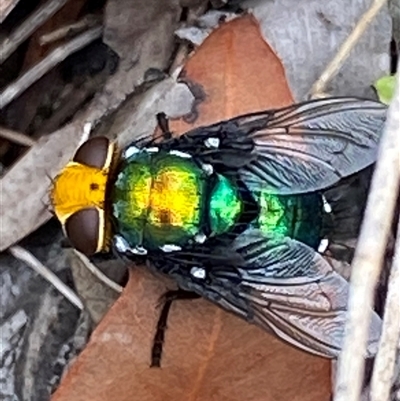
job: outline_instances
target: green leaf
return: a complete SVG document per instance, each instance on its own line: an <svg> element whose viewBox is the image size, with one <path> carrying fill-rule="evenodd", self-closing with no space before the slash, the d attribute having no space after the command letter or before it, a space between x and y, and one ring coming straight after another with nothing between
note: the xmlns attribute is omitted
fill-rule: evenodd
<svg viewBox="0 0 400 401"><path fill-rule="evenodd" d="M375 82L374 86L377 92L379 99L382 103L389 104L391 101L394 95L395 86L396 82L396 75L393 75L389 76L385 76L379 79Z"/></svg>

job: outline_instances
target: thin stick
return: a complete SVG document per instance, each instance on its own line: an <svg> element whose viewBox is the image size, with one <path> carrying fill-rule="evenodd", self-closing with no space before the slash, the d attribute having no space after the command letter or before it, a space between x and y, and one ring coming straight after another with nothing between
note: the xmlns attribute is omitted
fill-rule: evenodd
<svg viewBox="0 0 400 401"><path fill-rule="evenodd" d="M77 295L66 285L51 271L45 266L27 250L21 247L16 245L9 248L9 252L16 258L24 262L25 263L50 283L63 295L74 305L79 309L83 311L84 307L83 304Z"/></svg>
<svg viewBox="0 0 400 401"><path fill-rule="evenodd" d="M400 240L400 220L399 220L395 250L395 254L390 276L388 290L386 300L382 335L380 341L380 346L375 361L371 384L371 396L370 401L384 401L389 400L390 392L394 376L394 371L396 363L396 356L400 333Z"/></svg>
<svg viewBox="0 0 400 401"><path fill-rule="evenodd" d="M81 253L77 251L74 252L77 256L93 275L106 285L108 287L118 293L122 293L123 289L123 287L119 285L110 279L93 264L90 261L86 256Z"/></svg>
<svg viewBox="0 0 400 401"><path fill-rule="evenodd" d="M6 128L0 127L0 137L4 138L10 141L27 147L31 147L32 146L36 143L35 140L24 134L17 132L11 130Z"/></svg>
<svg viewBox="0 0 400 401"><path fill-rule="evenodd" d="M75 38L69 42L55 49L46 57L14 82L4 89L4 90L0 95L0 108L4 107L17 97L50 70L65 59L70 55L86 46L93 41L101 36L102 32L102 27L97 27L91 29Z"/></svg>
<svg viewBox="0 0 400 401"><path fill-rule="evenodd" d="M99 26L102 20L100 16L92 15L86 15L82 20L67 25L53 31L49 33L43 35L39 38L39 42L41 46L57 41L66 37L70 35L75 35L83 31L95 26Z"/></svg>
<svg viewBox="0 0 400 401"><path fill-rule="evenodd" d="M367 28L383 6L387 0L374 0L370 7L362 16L353 30L341 46L335 56L327 66L318 79L313 85L310 91L311 96L315 98L324 97L323 93L328 83L335 75L341 67L353 48L357 43Z"/></svg>
<svg viewBox="0 0 400 401"><path fill-rule="evenodd" d="M338 361L339 369L335 392L335 401L358 401L360 395L364 370L364 354L366 348L369 324L375 286L378 280L391 227L392 218L395 206L400 178L400 142L398 138L400 122L400 102L399 79L397 79L397 87L396 94L389 109L387 122L381 141L375 170L372 180L371 187L364 219L352 267L348 320L346 326L346 334L343 345L343 349Z"/></svg>
<svg viewBox="0 0 400 401"><path fill-rule="evenodd" d="M3 22L9 14L14 8L17 4L18 4L19 0L1 0L0 3L0 23L4 23Z"/></svg>
<svg viewBox="0 0 400 401"><path fill-rule="evenodd" d="M66 4L68 0L50 0L35 11L18 27L6 38L0 43L0 65L17 49L19 45L32 35L35 31L60 9Z"/></svg>

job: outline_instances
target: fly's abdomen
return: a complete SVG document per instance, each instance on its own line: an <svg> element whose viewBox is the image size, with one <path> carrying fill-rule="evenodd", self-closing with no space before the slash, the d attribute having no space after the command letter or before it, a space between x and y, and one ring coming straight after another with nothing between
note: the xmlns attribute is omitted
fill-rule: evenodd
<svg viewBox="0 0 400 401"><path fill-rule="evenodd" d="M242 201L237 186L231 181L225 177L217 173L215 183L211 191L209 203L209 225L212 235L218 235L230 231L238 220L243 209Z"/></svg>
<svg viewBox="0 0 400 401"><path fill-rule="evenodd" d="M317 249L321 239L323 202L321 196L315 193L298 195L282 196L261 192L255 196L260 206L260 210L259 215L255 223L263 232L274 233L291 237L304 243L315 249Z"/></svg>
<svg viewBox="0 0 400 401"><path fill-rule="evenodd" d="M144 151L130 157L120 172L115 183L113 193L113 213L116 223L117 232L125 238L132 247L141 246L147 249L155 249L167 244L181 246L201 231L204 208L204 200L206 188L206 174L191 160L165 152L151 153Z"/></svg>

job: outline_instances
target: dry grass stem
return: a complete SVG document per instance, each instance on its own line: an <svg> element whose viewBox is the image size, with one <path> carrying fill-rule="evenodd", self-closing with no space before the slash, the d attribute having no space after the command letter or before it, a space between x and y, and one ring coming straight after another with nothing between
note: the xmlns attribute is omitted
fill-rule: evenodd
<svg viewBox="0 0 400 401"><path fill-rule="evenodd" d="M74 250L75 253L89 271L97 278L108 287L118 293L122 293L123 289L123 287L111 280L92 263L90 261L87 257L78 251Z"/></svg>
<svg viewBox="0 0 400 401"><path fill-rule="evenodd" d="M374 290L379 277L393 217L400 180L400 143L398 139L400 122L400 101L399 80L397 80L397 88L396 93L388 112L388 116L384 132L381 141L375 171L373 176L364 219L352 266L348 319L346 327L346 335L343 345L343 349L338 361L339 367L334 401L358 401L361 391L364 369L364 355L366 347L370 315L370 311L373 306Z"/></svg>
<svg viewBox="0 0 400 401"><path fill-rule="evenodd" d="M400 238L400 221L399 221L397 233L397 239L395 249L395 254L391 271L385 307L383 332L381 337L379 350L375 360L374 369L371 384L371 396L370 401L384 401L389 400L390 393L394 378L395 370L397 347L399 343L400 331Z"/></svg>
<svg viewBox="0 0 400 401"><path fill-rule="evenodd" d="M18 27L6 38L0 43L0 64L4 62L18 47L22 43L27 39L42 25L49 19L60 9L66 4L68 0L50 0L44 4L35 11Z"/></svg>
<svg viewBox="0 0 400 401"><path fill-rule="evenodd" d="M17 97L54 67L73 53L83 48L93 41L100 37L102 33L102 27L97 27L89 30L73 39L69 42L60 46L54 50L46 57L14 82L4 89L4 90L0 95L0 103L1 107L4 107Z"/></svg>
<svg viewBox="0 0 400 401"><path fill-rule="evenodd" d="M100 16L92 15L86 15L82 20L67 25L53 31L47 34L42 35L39 40L40 46L46 45L64 38L68 36L74 36L79 33L93 27L101 25L102 18Z"/></svg>
<svg viewBox="0 0 400 401"><path fill-rule="evenodd" d="M1 0L0 3L0 23L4 23L3 22L18 3L20 1L18 0Z"/></svg>
<svg viewBox="0 0 400 401"><path fill-rule="evenodd" d="M84 307L78 296L65 284L51 271L45 266L28 251L21 247L16 245L9 248L9 252L16 258L24 262L36 272L49 282L51 284L63 295L74 305L79 309L83 311Z"/></svg>
<svg viewBox="0 0 400 401"><path fill-rule="evenodd" d="M26 135L18 132L13 131L9 129L2 127L0 127L0 137L8 140L11 142L28 147L32 146L36 143L33 139Z"/></svg>
<svg viewBox="0 0 400 401"><path fill-rule="evenodd" d="M353 48L357 43L367 28L383 6L387 0L374 0L370 7L362 16L353 30L341 46L335 56L327 66L318 79L313 85L310 91L311 97L316 98L325 97L323 93L326 89L326 87L329 82L336 74L341 67Z"/></svg>

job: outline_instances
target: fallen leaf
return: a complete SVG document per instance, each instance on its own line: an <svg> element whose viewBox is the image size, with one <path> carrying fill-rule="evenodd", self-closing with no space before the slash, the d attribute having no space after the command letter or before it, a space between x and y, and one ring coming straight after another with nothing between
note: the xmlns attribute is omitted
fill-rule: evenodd
<svg viewBox="0 0 400 401"><path fill-rule="evenodd" d="M120 295L123 288L117 284L125 277L127 265L120 259L110 260L94 265L84 255L80 254L76 251L70 250L69 258L71 269L77 293L84 304L90 315L94 324L97 325L114 302ZM106 275L101 269L101 265L105 266ZM98 271L98 276L93 273ZM110 281L112 285L107 285Z"/></svg>
<svg viewBox="0 0 400 401"><path fill-rule="evenodd" d="M105 96L98 96L98 103L99 113L104 114L116 109L135 89L146 81L146 71L150 68L163 70L167 67L174 43L174 31L179 20L181 9L177 0L164 1L162 8L157 0L124 1L110 0L106 4L104 27L104 42L114 50L120 57L118 69L108 82L105 89Z"/></svg>
<svg viewBox="0 0 400 401"><path fill-rule="evenodd" d="M238 17L235 13L219 11L215 10L210 10L205 14L196 19L191 25L180 28L175 31L175 35L181 39L181 40L185 40L196 46L200 46L203 42L215 28L217 28L221 21L227 22Z"/></svg>
<svg viewBox="0 0 400 401"><path fill-rule="evenodd" d="M136 139L142 137L151 136L156 129L157 123L155 116L158 112L164 111L168 116L172 116L178 118L190 113L194 105L195 97L188 87L182 83L177 83L175 78L168 78L157 84L149 90L140 99L139 103L137 97L128 102L119 111L116 118L111 126L102 129L102 133L114 139L116 139L121 147L126 146Z"/></svg>
<svg viewBox="0 0 400 401"><path fill-rule="evenodd" d="M192 58L188 60L177 81L188 85L195 97L194 110L182 119L171 122L171 128L173 132L182 133L192 128L213 123L239 115L272 108L282 107L293 102L291 94L287 86L285 72L281 63L272 49L262 38L257 21L249 15L243 18L239 18L222 25L209 36Z"/></svg>
<svg viewBox="0 0 400 401"><path fill-rule="evenodd" d="M150 368L151 349L160 310L160 297L173 285L163 277L157 278L146 269L136 267L131 270L130 279L123 293L97 327L89 343L65 377L61 385L54 395L51 401L118 400L166 401L170 400L267 401L323 401L331 398L330 361L303 352L285 344L280 340L203 300L179 301L173 303L168 321L161 368ZM186 65L180 81L188 85L197 101L188 116L193 119L189 122L174 120L171 124L175 132L182 132L191 127L210 123L242 113L290 104L292 100L280 62L270 48L261 38L258 26L254 19L248 16L223 25L210 35ZM131 135L138 135L134 129Z"/></svg>
<svg viewBox="0 0 400 401"><path fill-rule="evenodd" d="M396 79L396 75L393 75L389 76L385 76L378 79L374 84L374 86L377 91L378 96L380 101L386 104L390 104L391 101L394 95L395 88L397 77Z"/></svg>
<svg viewBox="0 0 400 401"><path fill-rule="evenodd" d="M52 401L74 400L79 401L89 399L95 401L115 399L119 401L147 400L245 401L277 401L281 400L304 401L322 401L330 399L330 362L310 355L288 346L276 338L203 300L181 301L173 304L168 322L162 362L162 368L150 368L150 352L159 310L159 300L166 288L162 281L157 280L146 270L136 268L131 271L131 277L122 297L117 301L94 332L88 345L76 361L53 397Z"/></svg>
<svg viewBox="0 0 400 401"><path fill-rule="evenodd" d="M252 11L259 22L264 37L274 49L283 63L291 90L296 101L301 101L305 99L311 87L337 52L340 46L352 31L355 25L369 6L369 2L362 0L354 0L350 8L347 0L324 1L314 0L280 0L278 1L248 1L252 6ZM391 21L387 7L383 7L349 55L339 72L328 85L326 91L332 95L374 97L370 85L381 76L388 74L390 66L389 49L392 34L391 27Z"/></svg>

